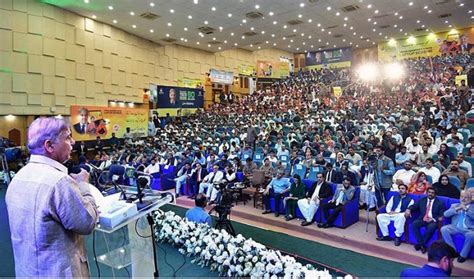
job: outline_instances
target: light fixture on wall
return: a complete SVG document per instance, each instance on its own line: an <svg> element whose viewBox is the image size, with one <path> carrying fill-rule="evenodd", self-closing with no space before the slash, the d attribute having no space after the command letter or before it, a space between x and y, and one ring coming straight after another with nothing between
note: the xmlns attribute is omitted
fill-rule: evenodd
<svg viewBox="0 0 474 279"><path fill-rule="evenodd" d="M6 115L5 118L7 121L14 121L16 118L17 117L11 114L8 115Z"/></svg>

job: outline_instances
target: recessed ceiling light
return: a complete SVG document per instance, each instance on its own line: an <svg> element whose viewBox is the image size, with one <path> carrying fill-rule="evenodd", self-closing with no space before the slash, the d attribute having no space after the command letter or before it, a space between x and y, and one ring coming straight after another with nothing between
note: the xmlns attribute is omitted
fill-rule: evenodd
<svg viewBox="0 0 474 279"><path fill-rule="evenodd" d="M397 16L398 16L398 12L395 12L394 15Z"/></svg>
<svg viewBox="0 0 474 279"><path fill-rule="evenodd" d="M333 45L334 48L336 48L336 45Z"/></svg>
<svg viewBox="0 0 474 279"><path fill-rule="evenodd" d="M297 31L297 29L293 29L293 32L296 33Z"/></svg>
<svg viewBox="0 0 474 279"><path fill-rule="evenodd" d="M170 9L170 11L169 9L170 13L174 13L175 12L174 9Z"/></svg>
<svg viewBox="0 0 474 279"><path fill-rule="evenodd" d="M320 46L318 49L319 50L321 50Z"/></svg>
<svg viewBox="0 0 474 279"><path fill-rule="evenodd" d="M224 40L224 43L227 44L227 40Z"/></svg>
<svg viewBox="0 0 474 279"><path fill-rule="evenodd" d="M344 42L347 40L345 39L341 40Z"/></svg>
<svg viewBox="0 0 474 279"><path fill-rule="evenodd" d="M152 33L155 31L152 29L149 30L151 34Z"/></svg>
<svg viewBox="0 0 474 279"><path fill-rule="evenodd" d="M245 36L241 36L242 39L245 39Z"/></svg>
<svg viewBox="0 0 474 279"><path fill-rule="evenodd" d="M188 28L186 27L184 27L184 31L188 31Z"/></svg>
<svg viewBox="0 0 474 279"><path fill-rule="evenodd" d="M412 6L413 4L413 2L409 2L409 6Z"/></svg>
<svg viewBox="0 0 474 279"><path fill-rule="evenodd" d="M286 40L286 37L281 38L284 40Z"/></svg>
<svg viewBox="0 0 474 279"><path fill-rule="evenodd" d="M459 6L462 7L464 6L464 3L460 3Z"/></svg>
<svg viewBox="0 0 474 279"><path fill-rule="evenodd" d="M259 47L258 45L258 49L261 49L260 45Z"/></svg>
<svg viewBox="0 0 474 279"><path fill-rule="evenodd" d="M273 42L273 46L276 46L278 44L274 43Z"/></svg>
<svg viewBox="0 0 474 279"><path fill-rule="evenodd" d="M271 34L271 37L275 37L275 34Z"/></svg>
<svg viewBox="0 0 474 279"><path fill-rule="evenodd" d="M113 22L115 25L118 21L114 19Z"/></svg>
<svg viewBox="0 0 474 279"><path fill-rule="evenodd" d="M291 45L288 45L288 48L291 48Z"/></svg>
<svg viewBox="0 0 474 279"><path fill-rule="evenodd" d="M300 7L302 8L305 7L305 3L300 3Z"/></svg>
<svg viewBox="0 0 474 279"><path fill-rule="evenodd" d="M216 7L211 7L212 12L213 11L216 11Z"/></svg>
<svg viewBox="0 0 474 279"><path fill-rule="evenodd" d="M420 20L417 20L417 23L420 23Z"/></svg>
<svg viewBox="0 0 474 279"><path fill-rule="evenodd" d="M469 10L468 12L469 14L472 13L472 10Z"/></svg>
<svg viewBox="0 0 474 279"><path fill-rule="evenodd" d="M427 7L425 4L424 9L428 9L428 5Z"/></svg>
<svg viewBox="0 0 474 279"><path fill-rule="evenodd" d="M302 18L302 15L300 14L299 13L298 18Z"/></svg>
<svg viewBox="0 0 474 279"><path fill-rule="evenodd" d="M258 5L259 4L255 5L255 9L259 9L261 7Z"/></svg>
<svg viewBox="0 0 474 279"><path fill-rule="evenodd" d="M136 25L132 25L132 28L136 28L137 26Z"/></svg>
<svg viewBox="0 0 474 279"><path fill-rule="evenodd" d="M169 22L168 21L167 26L171 27L173 25L171 24L173 23Z"/></svg>
<svg viewBox="0 0 474 279"><path fill-rule="evenodd" d="M290 42L293 43L295 41L292 39L290 39Z"/></svg>
<svg viewBox="0 0 474 279"><path fill-rule="evenodd" d="M378 23L375 21L372 23L375 25Z"/></svg>
<svg viewBox="0 0 474 279"><path fill-rule="evenodd" d="M287 27L287 25L284 25L283 28L286 29Z"/></svg>
<svg viewBox="0 0 474 279"><path fill-rule="evenodd" d="M309 34L308 39L311 39L313 37L310 35Z"/></svg>
<svg viewBox="0 0 474 279"><path fill-rule="evenodd" d="M403 16L400 16L399 19L403 19Z"/></svg>
<svg viewBox="0 0 474 279"><path fill-rule="evenodd" d="M170 37L170 34L168 33L164 36L169 37Z"/></svg>
<svg viewBox="0 0 474 279"><path fill-rule="evenodd" d="M397 28L399 26L396 24L395 23L394 28Z"/></svg>
<svg viewBox="0 0 474 279"><path fill-rule="evenodd" d="M329 42L326 42L326 45L329 45Z"/></svg>
<svg viewBox="0 0 474 279"><path fill-rule="evenodd" d="M312 19L308 19L308 22L311 23L312 21Z"/></svg>
<svg viewBox="0 0 474 279"><path fill-rule="evenodd" d="M448 25L449 28L453 27L451 26L453 25Z"/></svg>
<svg viewBox="0 0 474 279"><path fill-rule="evenodd" d="M254 27L249 28L252 30L250 31L254 31Z"/></svg>
<svg viewBox="0 0 474 279"><path fill-rule="evenodd" d="M348 17L344 17L344 20L347 21L348 19Z"/></svg>
<svg viewBox="0 0 474 279"><path fill-rule="evenodd" d="M329 11L332 9L329 5L327 8L328 12Z"/></svg>
<svg viewBox="0 0 474 279"><path fill-rule="evenodd" d="M339 16L340 14L340 12L338 12L337 11L336 16Z"/></svg>
<svg viewBox="0 0 474 279"><path fill-rule="evenodd" d="M357 44L356 47L357 48L360 46Z"/></svg>
<svg viewBox="0 0 474 279"><path fill-rule="evenodd" d="M265 31L263 30L262 29L261 34L265 34Z"/></svg>
<svg viewBox="0 0 474 279"><path fill-rule="evenodd" d="M374 29L372 29L373 32L377 32L376 31L375 27Z"/></svg>
<svg viewBox="0 0 474 279"><path fill-rule="evenodd" d="M197 45L201 44L199 43L201 42L196 42Z"/></svg>
<svg viewBox="0 0 474 279"><path fill-rule="evenodd" d="M274 14L271 10L269 13L269 16L273 16Z"/></svg>
<svg viewBox="0 0 474 279"><path fill-rule="evenodd" d="M208 21L204 21L204 24L207 25L208 23Z"/></svg>
<svg viewBox="0 0 474 279"><path fill-rule="evenodd" d="M242 23L246 23L247 21L248 20L244 19L243 18Z"/></svg>
<svg viewBox="0 0 474 279"><path fill-rule="evenodd" d="M98 17L96 15L92 15L92 18L95 19Z"/></svg>
<svg viewBox="0 0 474 279"><path fill-rule="evenodd" d="M386 39L388 39L388 36L383 37Z"/></svg>
<svg viewBox="0 0 474 279"><path fill-rule="evenodd" d="M130 13L131 16L134 16L135 14L132 10Z"/></svg>
<svg viewBox="0 0 474 279"><path fill-rule="evenodd" d="M234 36L234 33L232 32L229 34L232 36Z"/></svg>
<svg viewBox="0 0 474 279"><path fill-rule="evenodd" d="M366 8L371 9L372 7L372 5L370 4L366 6L368 7Z"/></svg>
<svg viewBox="0 0 474 279"><path fill-rule="evenodd" d="M211 39L214 41L217 39L214 37Z"/></svg>
<svg viewBox="0 0 474 279"><path fill-rule="evenodd" d="M374 13L377 14L379 13L379 10L375 10Z"/></svg>
<svg viewBox="0 0 474 279"><path fill-rule="evenodd" d="M322 27L321 32L324 32L326 30L323 28Z"/></svg>
<svg viewBox="0 0 474 279"><path fill-rule="evenodd" d="M353 26L352 27L351 25L350 30L353 30Z"/></svg>
<svg viewBox="0 0 474 279"><path fill-rule="evenodd" d="M350 42L350 46L351 45L354 43Z"/></svg>
<svg viewBox="0 0 474 279"><path fill-rule="evenodd" d="M356 35L358 33L354 32L353 31L353 35Z"/></svg>
<svg viewBox="0 0 474 279"><path fill-rule="evenodd" d="M238 46L238 43L234 43L234 46Z"/></svg>
<svg viewBox="0 0 474 279"><path fill-rule="evenodd" d="M206 45L210 48L211 46L211 44Z"/></svg>
<svg viewBox="0 0 474 279"><path fill-rule="evenodd" d="M222 33L223 27L222 26L219 26L219 29Z"/></svg>
<svg viewBox="0 0 474 279"><path fill-rule="evenodd" d="M318 39L318 42L321 42L321 39Z"/></svg>
<svg viewBox="0 0 474 279"><path fill-rule="evenodd" d="M424 28L425 26L426 25L421 25L421 28ZM447 20L446 23L448 23Z"/></svg>
<svg viewBox="0 0 474 279"><path fill-rule="evenodd" d="M383 35L382 34L382 32L379 32L379 36Z"/></svg>
<svg viewBox="0 0 474 279"><path fill-rule="evenodd" d="M156 6L154 5L156 4L152 2L151 1L149 5L152 7Z"/></svg>
<svg viewBox="0 0 474 279"><path fill-rule="evenodd" d="M219 50L223 49L219 46L218 49Z"/></svg>
<svg viewBox="0 0 474 279"><path fill-rule="evenodd" d="M432 11L433 10L428 10L428 13L431 13Z"/></svg>
<svg viewBox="0 0 474 279"><path fill-rule="evenodd" d="M401 29L399 29L400 32L404 32L403 31L402 27Z"/></svg>
<svg viewBox="0 0 474 279"><path fill-rule="evenodd" d="M345 24L342 26L346 27L347 25L347 23L343 23Z"/></svg>
<svg viewBox="0 0 474 279"><path fill-rule="evenodd" d="M193 18L192 15L188 15L188 19L192 19Z"/></svg>
<svg viewBox="0 0 474 279"><path fill-rule="evenodd" d="M198 0L193 0L194 5L195 4L198 4Z"/></svg>
<svg viewBox="0 0 474 279"><path fill-rule="evenodd" d="M319 23L316 25L319 27L322 25Z"/></svg>
<svg viewBox="0 0 474 279"><path fill-rule="evenodd" d="M232 17L232 14L230 13L229 12L228 17Z"/></svg>
<svg viewBox="0 0 474 279"><path fill-rule="evenodd" d="M113 10L114 8L114 7L110 5L109 7L108 5L108 8L109 10Z"/></svg>

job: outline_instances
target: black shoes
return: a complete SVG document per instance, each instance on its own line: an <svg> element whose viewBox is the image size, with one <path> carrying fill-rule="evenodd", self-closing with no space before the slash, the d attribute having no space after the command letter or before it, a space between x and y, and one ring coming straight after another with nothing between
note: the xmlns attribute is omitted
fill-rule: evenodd
<svg viewBox="0 0 474 279"><path fill-rule="evenodd" d="M418 251L420 250L422 246L420 244L416 244L415 246L414 244L414 248L417 252Z"/></svg>
<svg viewBox="0 0 474 279"><path fill-rule="evenodd" d="M275 215L275 217L279 217L280 213L276 212Z"/></svg>
<svg viewBox="0 0 474 279"><path fill-rule="evenodd" d="M401 238L399 237L395 237L394 244L396 246L400 246L401 244Z"/></svg>
<svg viewBox="0 0 474 279"><path fill-rule="evenodd" d="M383 236L381 237L377 237L376 240L381 241L390 241L393 239L389 236Z"/></svg>
<svg viewBox="0 0 474 279"><path fill-rule="evenodd" d="M266 210L261 213L263 214L267 214L271 213L271 210Z"/></svg>
<svg viewBox="0 0 474 279"><path fill-rule="evenodd" d="M285 215L285 220L288 221L295 219L296 218L291 215L287 215L286 217Z"/></svg>
<svg viewBox="0 0 474 279"><path fill-rule="evenodd" d="M466 261L466 258L459 256L457 260L459 263L462 263Z"/></svg>
<svg viewBox="0 0 474 279"><path fill-rule="evenodd" d="M424 254L427 252L427 249L423 244L420 249L423 255Z"/></svg>
<svg viewBox="0 0 474 279"><path fill-rule="evenodd" d="M312 224L314 222L307 222L306 220L302 222L301 225L302 226L308 226Z"/></svg>
<svg viewBox="0 0 474 279"><path fill-rule="evenodd" d="M328 228L333 227L332 223L331 225L326 223L319 223L318 226L320 228Z"/></svg>

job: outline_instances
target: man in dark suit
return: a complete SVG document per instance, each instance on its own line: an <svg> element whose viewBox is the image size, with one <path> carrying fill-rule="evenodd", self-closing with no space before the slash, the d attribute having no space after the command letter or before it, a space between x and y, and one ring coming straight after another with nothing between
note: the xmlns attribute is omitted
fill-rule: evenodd
<svg viewBox="0 0 474 279"><path fill-rule="evenodd" d="M326 166L325 181L329 182L330 183L342 183L343 178L341 173L336 171L333 167L331 163L327 163Z"/></svg>
<svg viewBox="0 0 474 279"><path fill-rule="evenodd" d="M80 117L80 121L77 123L73 125L73 129L74 129L76 133L81 134L85 134L87 131L87 127L89 123L89 110L83 107L81 108L80 108L78 112Z"/></svg>
<svg viewBox="0 0 474 279"><path fill-rule="evenodd" d="M84 141L81 141L79 145L77 145L75 150L78 155L78 157L83 156L86 154L87 150L87 148Z"/></svg>
<svg viewBox="0 0 474 279"><path fill-rule="evenodd" d="M415 236L417 243L414 247L417 251L421 250L422 253L426 253L426 243L430 240L434 233L437 227L438 222L442 222L443 215L444 209L444 205L442 201L436 197L436 192L434 188L430 187L427 190L427 196L419 200L405 211L405 218L411 217L412 213L419 212L417 219L413 222L412 226L412 230ZM421 227L426 227L424 236L421 235Z"/></svg>
<svg viewBox="0 0 474 279"><path fill-rule="evenodd" d="M303 226L307 226L313 223L313 219L315 214L317 210L320 205L320 200L325 199L330 197L332 193L332 188L330 184L326 182L323 173L317 173L317 180L312 186L309 192L307 192L306 197L302 199L298 200L298 206L301 212L305 219L301 224Z"/></svg>
<svg viewBox="0 0 474 279"><path fill-rule="evenodd" d="M469 53L470 51L474 46L474 44L469 43L468 38L464 33L462 36L461 34L460 41L459 49L461 52L465 52Z"/></svg>
<svg viewBox="0 0 474 279"><path fill-rule="evenodd" d="M207 169L202 168L202 165L199 163L195 163L194 169L193 169L190 182L193 188L193 196L190 198L194 198L197 194L199 190L199 186L202 181L207 174L208 174L206 170Z"/></svg>
<svg viewBox="0 0 474 279"><path fill-rule="evenodd" d="M453 267L453 260L457 255L456 251L450 246L446 243L441 241L435 241L430 247L428 253L428 263L420 268L407 268L402 271L400 275L401 278L430 277L450 277Z"/></svg>
<svg viewBox="0 0 474 279"><path fill-rule="evenodd" d="M354 198L355 187L351 185L350 178L347 177L343 179L342 187L338 187L332 199L328 203L321 205L323 212L324 216L327 222L318 224L318 227L323 228L327 228L332 227L334 222L342 210L345 204ZM329 214L329 209L333 209L333 213Z"/></svg>

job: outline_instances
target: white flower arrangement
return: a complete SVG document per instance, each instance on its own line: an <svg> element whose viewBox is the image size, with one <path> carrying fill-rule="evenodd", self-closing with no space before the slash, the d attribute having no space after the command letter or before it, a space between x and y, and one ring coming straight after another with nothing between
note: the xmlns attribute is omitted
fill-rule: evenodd
<svg viewBox="0 0 474 279"><path fill-rule="evenodd" d="M328 270L317 270L311 265L304 266L293 257L284 255L279 251L268 249L263 245L251 239L246 239L240 234L234 237L224 230L213 229L206 224L199 224L189 221L185 218L182 218L171 211L166 212L156 211L155 216L156 227L155 234L158 241L170 243L178 248L179 252L193 258L192 262L204 267L205 266L209 267L213 271L217 271L222 276L234 277L269 278L300 278L304 277L313 278L332 278Z"/></svg>

